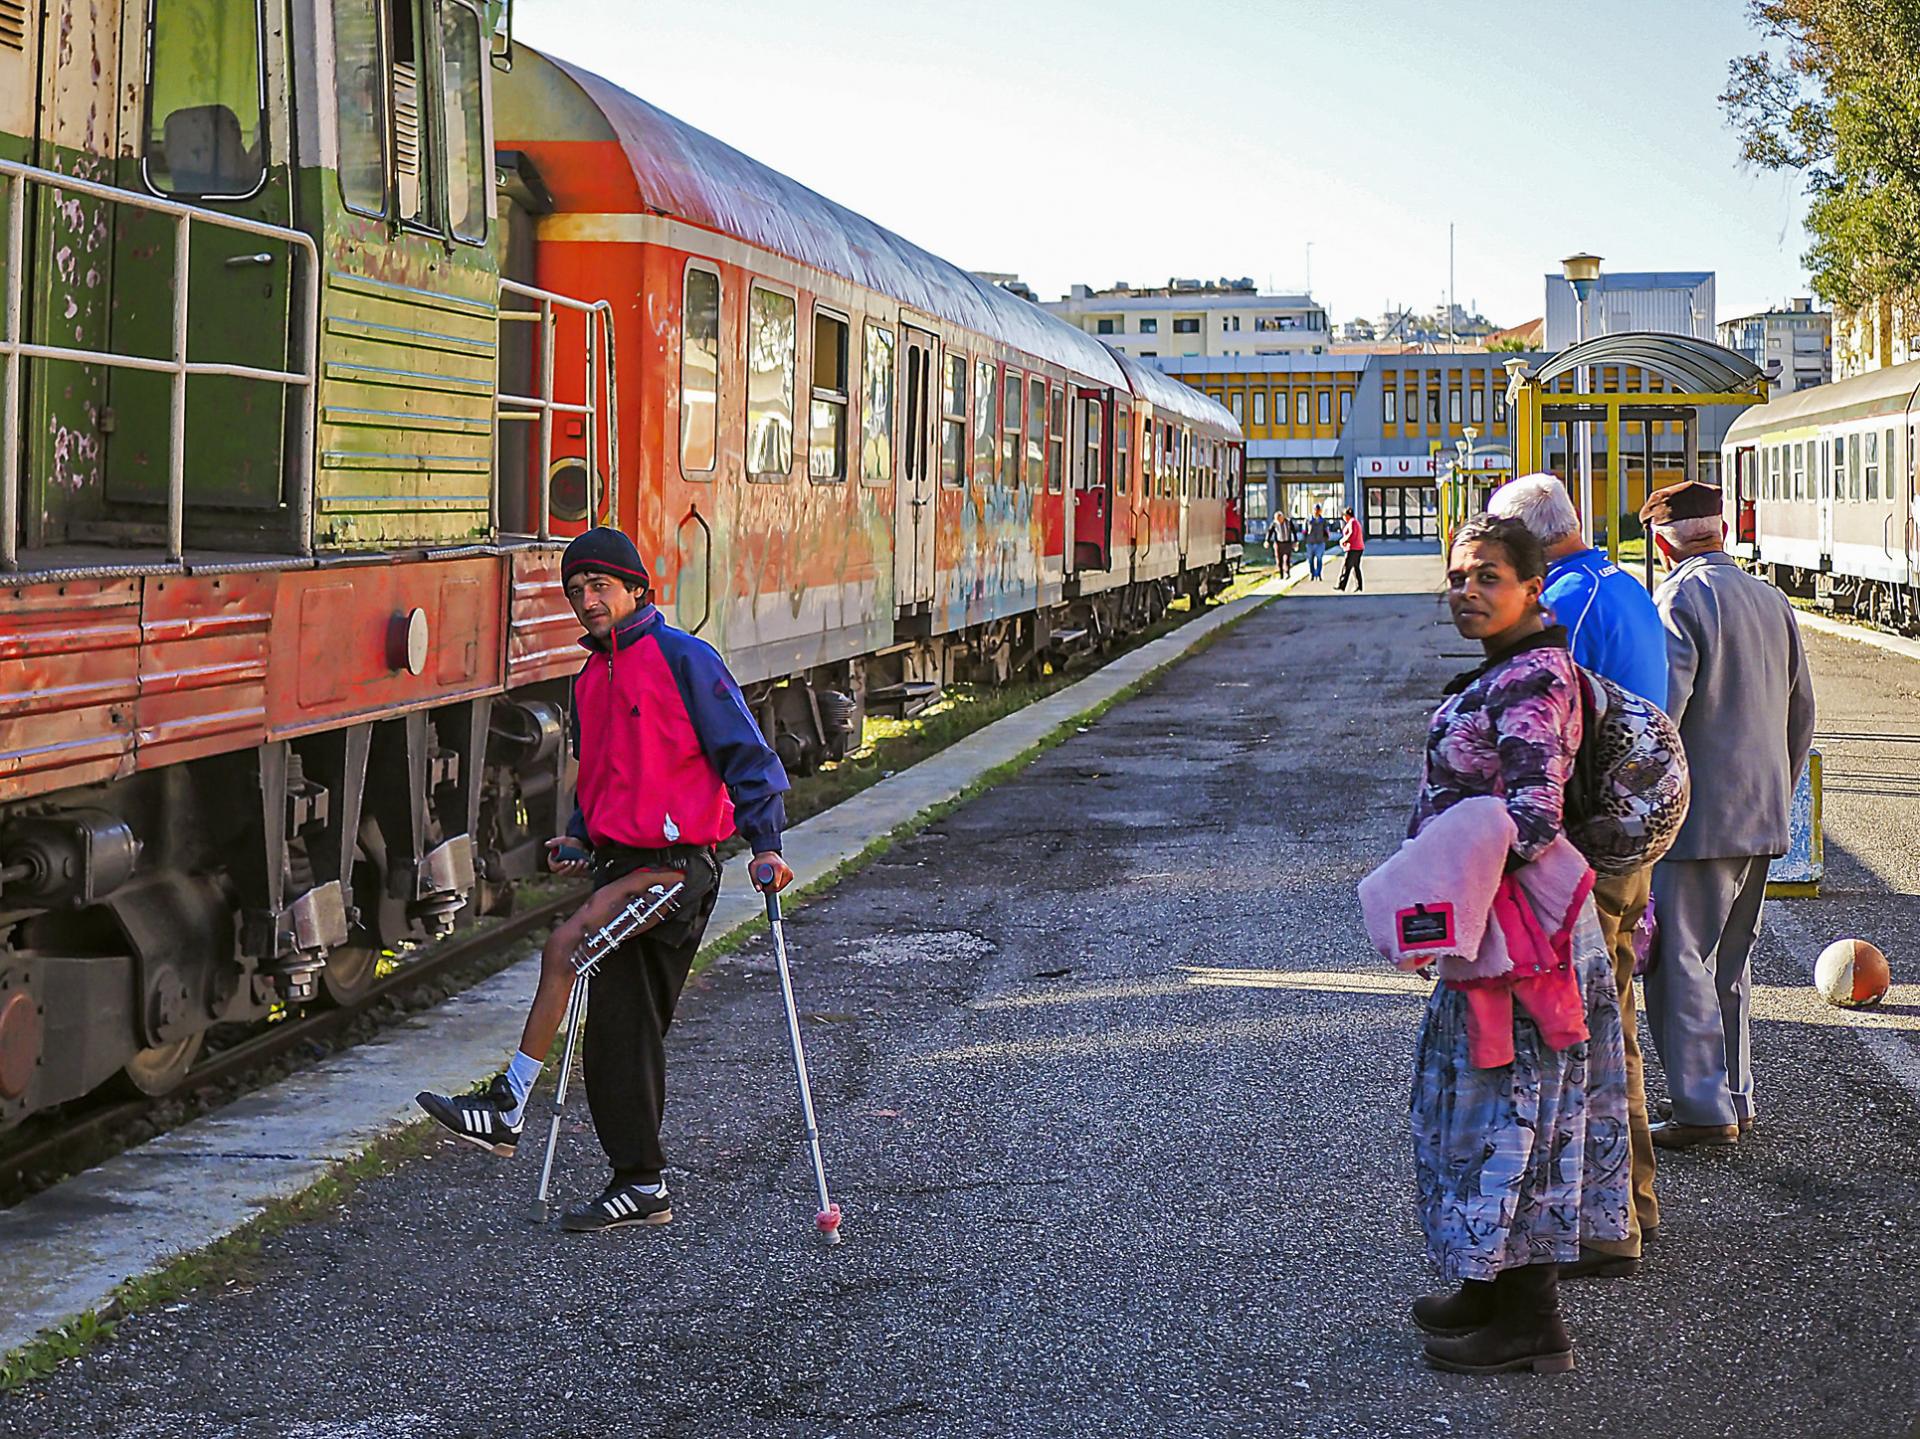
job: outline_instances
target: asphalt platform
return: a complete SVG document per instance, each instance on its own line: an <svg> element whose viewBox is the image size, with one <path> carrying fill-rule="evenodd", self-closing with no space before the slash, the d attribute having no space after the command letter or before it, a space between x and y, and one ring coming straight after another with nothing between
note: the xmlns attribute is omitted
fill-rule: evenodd
<svg viewBox="0 0 1920 1439"><path fill-rule="evenodd" d="M1755 974L1761 1123L1737 1149L1668 1159L1659 1180L1666 1219L1640 1278L1566 1287L1580 1367L1568 1376L1470 1380L1425 1369L1405 1305L1432 1284L1413 1219L1404 1103L1423 986L1372 956L1359 929L1354 882L1400 839L1413 795L1423 723L1446 679L1476 658L1445 622L1434 559L1377 557L1362 597L1312 583L1256 613L1148 689L797 914L788 926L830 1171L847 1216L840 1249L817 1246L776 978L764 940L715 966L688 994L669 1043L672 1226L578 1238L527 1221L539 1146L503 1163L452 1141L360 1189L339 1214L270 1237L253 1276L133 1320L85 1358L0 1403L3 1435L222 1436L867 1436L1100 1435L1908 1437L1920 1407L1920 1249L1915 928L1917 744L1836 743L1829 765L1827 897L1781 904ZM1919 731L1920 666L1813 635L1825 729ZM1896 1008L1859 1020L1809 998L1810 951L1842 931L1877 937L1895 956ZM567 1192L597 1190L600 1158L577 1100L560 1163Z"/></svg>

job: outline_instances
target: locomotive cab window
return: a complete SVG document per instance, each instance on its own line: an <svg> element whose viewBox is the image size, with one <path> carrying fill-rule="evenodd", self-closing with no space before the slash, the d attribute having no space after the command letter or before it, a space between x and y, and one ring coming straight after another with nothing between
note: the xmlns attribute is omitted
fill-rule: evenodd
<svg viewBox="0 0 1920 1439"><path fill-rule="evenodd" d="M466 0L336 0L334 22L339 182L344 203L357 213L388 216L405 227L477 245L486 243L494 191L483 116L484 52L479 14Z"/></svg>
<svg viewBox="0 0 1920 1439"><path fill-rule="evenodd" d="M719 374L720 276L710 270L689 265L684 279L680 392L680 426L681 470L690 475L710 476L716 466Z"/></svg>
<svg viewBox="0 0 1920 1439"><path fill-rule="evenodd" d="M260 0L153 0L149 13L149 70L142 169L149 188L157 193L205 199L235 199L253 196L265 181L267 163Z"/></svg>
<svg viewBox="0 0 1920 1439"><path fill-rule="evenodd" d="M808 476L818 483L838 483L846 476L846 419L848 403L848 359L849 325L844 318L816 308L814 312L811 401Z"/></svg>
<svg viewBox="0 0 1920 1439"><path fill-rule="evenodd" d="M750 290L747 348L748 389L746 446L748 478L775 482L785 478L792 467L794 434L794 387L796 375L796 299L755 285Z"/></svg>

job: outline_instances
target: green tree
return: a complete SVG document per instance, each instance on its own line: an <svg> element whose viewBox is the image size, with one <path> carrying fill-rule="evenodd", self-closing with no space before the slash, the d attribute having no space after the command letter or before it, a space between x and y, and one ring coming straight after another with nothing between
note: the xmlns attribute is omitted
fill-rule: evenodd
<svg viewBox="0 0 1920 1439"><path fill-rule="evenodd" d="M1730 62L1729 82L1719 101L1742 143L1743 159L1762 169L1802 171L1811 197L1806 225L1813 241L1803 259L1820 294L1849 309L1886 297L1908 298L1920 293L1920 0L1748 0L1749 17L1763 36L1763 49Z"/></svg>

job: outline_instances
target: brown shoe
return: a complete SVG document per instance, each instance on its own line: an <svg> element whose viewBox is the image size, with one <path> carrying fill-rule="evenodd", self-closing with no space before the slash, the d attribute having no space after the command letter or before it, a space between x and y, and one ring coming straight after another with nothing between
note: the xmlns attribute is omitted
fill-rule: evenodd
<svg viewBox="0 0 1920 1439"><path fill-rule="evenodd" d="M1656 1147L1671 1150L1685 1150L1700 1146L1731 1146L1739 1141L1742 1131L1738 1124L1716 1125L1694 1125L1675 1120L1668 1120L1651 1126L1652 1142Z"/></svg>
<svg viewBox="0 0 1920 1439"><path fill-rule="evenodd" d="M1558 1273L1561 1280L1584 1278L1628 1278L1638 1274L1642 1262L1638 1256L1619 1254L1581 1245L1578 1260L1558 1265Z"/></svg>

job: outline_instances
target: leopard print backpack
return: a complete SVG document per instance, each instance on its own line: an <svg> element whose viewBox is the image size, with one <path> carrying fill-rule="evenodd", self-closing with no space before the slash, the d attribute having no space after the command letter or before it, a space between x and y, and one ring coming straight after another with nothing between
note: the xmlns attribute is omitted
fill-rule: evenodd
<svg viewBox="0 0 1920 1439"><path fill-rule="evenodd" d="M1690 777L1678 729L1660 707L1583 667L1577 667L1581 678L1583 733L1566 793L1566 831L1569 839L1599 875L1619 877L1656 862L1670 849L1686 817L1690 799Z"/></svg>

